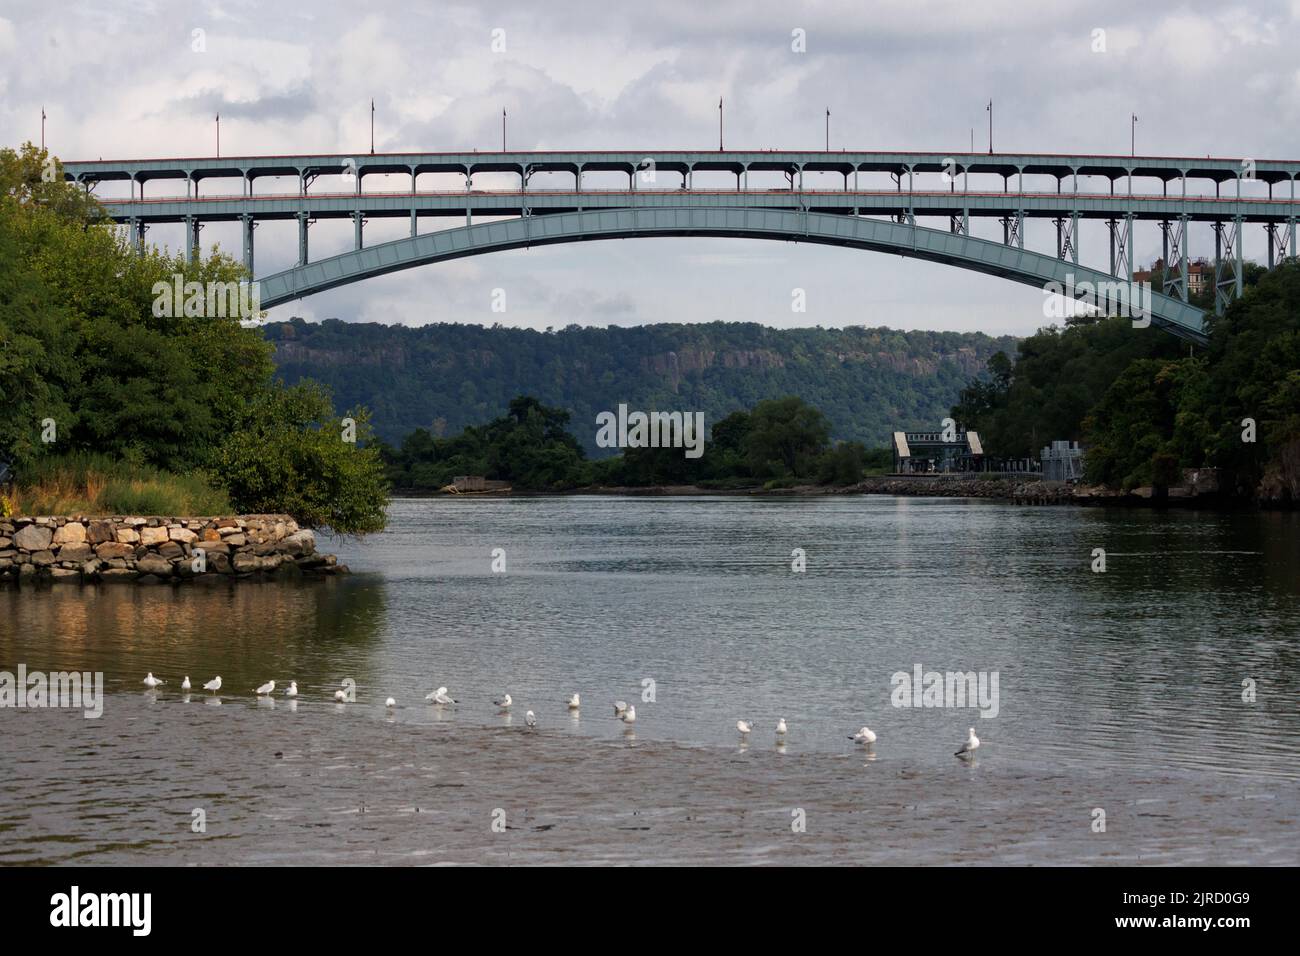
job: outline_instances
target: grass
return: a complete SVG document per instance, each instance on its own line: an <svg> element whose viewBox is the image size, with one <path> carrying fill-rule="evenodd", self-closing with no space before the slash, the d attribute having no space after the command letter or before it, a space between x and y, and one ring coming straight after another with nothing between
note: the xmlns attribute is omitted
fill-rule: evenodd
<svg viewBox="0 0 1300 956"><path fill-rule="evenodd" d="M125 514L178 516L229 514L231 505L224 491L215 488L200 474L177 475L148 466L117 461L106 456L87 453L71 453L66 455L41 459L22 473L8 496L9 509L16 515L121 515Z"/></svg>

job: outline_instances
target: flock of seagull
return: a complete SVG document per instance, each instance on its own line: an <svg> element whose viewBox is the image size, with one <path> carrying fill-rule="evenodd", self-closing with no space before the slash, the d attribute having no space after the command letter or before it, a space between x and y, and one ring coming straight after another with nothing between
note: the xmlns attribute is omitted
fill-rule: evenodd
<svg viewBox="0 0 1300 956"><path fill-rule="evenodd" d="M635 706L621 700L613 702L614 716L625 724L634 724L637 718ZM982 743L971 726L968 731L968 737L954 755L961 758L970 758ZM425 696L425 700L439 706L454 705L458 702L450 696L447 687L442 686ZM877 735L866 725L848 737L855 742L870 748L877 741ZM512 696L507 693L492 702L503 715L509 712L513 704ZM252 691L259 697L267 697L274 693L277 683L271 679ZM736 726L742 741L746 741L753 730L753 722L739 719ZM778 743L783 742L788 732L786 718L780 717L776 725L775 732ZM581 706L580 694L574 693L564 701L569 712L578 712ZM149 672L142 682L148 689L153 690L166 683ZM222 688L222 679L219 675L201 686L214 694ZM292 680L283 693L288 698L296 698L298 694L297 682ZM534 710L526 710L525 721L528 728L536 728L537 720ZM348 700L348 691L342 688L333 692L335 701L345 704ZM181 691L191 691L191 683L187 674L181 685ZM395 699L388 696L384 705L390 710L396 707Z"/></svg>

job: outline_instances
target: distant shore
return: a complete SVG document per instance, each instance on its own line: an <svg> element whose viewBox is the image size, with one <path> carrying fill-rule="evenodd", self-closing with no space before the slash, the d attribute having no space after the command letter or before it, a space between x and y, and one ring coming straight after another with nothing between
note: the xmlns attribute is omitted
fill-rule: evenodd
<svg viewBox="0 0 1300 956"><path fill-rule="evenodd" d="M881 495L905 497L943 497L1000 499L1022 504L1051 505L1169 506L1225 509L1251 507L1251 503L1222 496L1215 485L1208 487L1193 480L1170 489L1165 496L1156 496L1151 488L1138 488L1128 492L1030 477L946 474L942 475L879 476L867 478L855 484L840 486L808 484L768 489L760 485L732 488L717 488L694 485L616 486L590 486L559 491L516 490L510 489L452 495L413 489L392 489L396 497L431 497L463 499L580 496L690 497L701 496L732 497L809 497L859 495Z"/></svg>

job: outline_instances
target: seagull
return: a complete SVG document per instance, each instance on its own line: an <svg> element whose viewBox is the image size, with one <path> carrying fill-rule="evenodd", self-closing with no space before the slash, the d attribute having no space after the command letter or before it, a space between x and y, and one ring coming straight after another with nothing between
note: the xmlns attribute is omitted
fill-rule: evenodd
<svg viewBox="0 0 1300 956"><path fill-rule="evenodd" d="M621 714L620 719L626 724L634 723L637 720L635 706L628 706L626 710Z"/></svg>
<svg viewBox="0 0 1300 956"><path fill-rule="evenodd" d="M443 686L427 695L425 699L439 705L452 704L457 702L449 696L447 687Z"/></svg>
<svg viewBox="0 0 1300 956"><path fill-rule="evenodd" d="M347 694L345 690L340 689L335 691L333 696L335 701L343 703L347 702Z"/></svg>
<svg viewBox="0 0 1300 956"><path fill-rule="evenodd" d="M580 697L578 693L574 693L571 697L568 698L566 702L569 710L576 710L580 708Z"/></svg>
<svg viewBox="0 0 1300 956"><path fill-rule="evenodd" d="M526 713L525 718L526 725L530 728L535 728L536 724L536 718L532 710L528 710Z"/></svg>
<svg viewBox="0 0 1300 956"><path fill-rule="evenodd" d="M785 736L787 732L787 725L785 720L783 717L778 720L776 727L776 734L779 738Z"/></svg>
<svg viewBox="0 0 1300 956"><path fill-rule="evenodd" d="M188 675L186 675L181 685L182 691L189 692L191 689L191 684Z"/></svg>
<svg viewBox="0 0 1300 956"><path fill-rule="evenodd" d="M258 687L255 692L257 696L264 696L271 695L275 688L275 681L272 680Z"/></svg>
<svg viewBox="0 0 1300 956"><path fill-rule="evenodd" d="M396 708L396 700L392 697L388 697L386 701L386 707L390 709Z"/></svg>
<svg viewBox="0 0 1300 956"><path fill-rule="evenodd" d="M877 740L877 735L867 727L863 726L860 730L849 738L858 743L867 744L872 744Z"/></svg>
<svg viewBox="0 0 1300 956"><path fill-rule="evenodd" d="M285 689L284 693L286 697L295 698L298 694L298 690L296 681L291 681L289 687Z"/></svg>
<svg viewBox="0 0 1300 956"><path fill-rule="evenodd" d="M510 694L506 693L499 699L494 700L493 703L502 710L509 710L513 702Z"/></svg>
<svg viewBox="0 0 1300 956"><path fill-rule="evenodd" d="M218 676L203 685L204 688L214 693L220 690L222 684L222 680L220 676Z"/></svg>
<svg viewBox="0 0 1300 956"><path fill-rule="evenodd" d="M152 690L166 682L155 678L150 671L142 682L145 685L151 690Z"/></svg>
<svg viewBox="0 0 1300 956"><path fill-rule="evenodd" d="M626 701L618 700L613 703L615 717L620 718L627 712L629 704Z"/></svg>
<svg viewBox="0 0 1300 956"><path fill-rule="evenodd" d="M743 720L737 721L737 729L741 736L746 736L752 731L752 723Z"/></svg>
<svg viewBox="0 0 1300 956"><path fill-rule="evenodd" d="M961 757L962 756L973 755L973 753L982 743L976 735L973 727L968 729L968 738L954 755Z"/></svg>

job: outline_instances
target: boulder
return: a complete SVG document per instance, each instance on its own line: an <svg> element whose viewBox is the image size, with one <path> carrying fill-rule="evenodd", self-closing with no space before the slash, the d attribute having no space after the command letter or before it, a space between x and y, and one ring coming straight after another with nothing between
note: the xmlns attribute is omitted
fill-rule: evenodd
<svg viewBox="0 0 1300 956"><path fill-rule="evenodd" d="M134 529L124 527L116 530L116 540L120 543L126 543L133 544L140 541L140 534Z"/></svg>
<svg viewBox="0 0 1300 956"><path fill-rule="evenodd" d="M86 528L79 522L70 522L58 528L53 534L52 543L58 545L85 543L86 539Z"/></svg>
<svg viewBox="0 0 1300 956"><path fill-rule="evenodd" d="M247 538L245 534L241 533L233 533L228 535L223 539L225 543L232 547L243 547L247 542Z"/></svg>
<svg viewBox="0 0 1300 956"><path fill-rule="evenodd" d="M136 569L140 574L147 575L151 574L161 577L170 577L173 569L171 563L164 558L154 555L147 555L136 562Z"/></svg>
<svg viewBox="0 0 1300 956"><path fill-rule="evenodd" d="M51 571L51 580L56 583L75 583L81 581L81 572L75 569L53 568Z"/></svg>
<svg viewBox="0 0 1300 956"><path fill-rule="evenodd" d="M87 560L92 554L92 550L91 545L84 543L72 543L63 545L59 550L58 555L58 559L63 562L72 562L81 563Z"/></svg>
<svg viewBox="0 0 1300 956"><path fill-rule="evenodd" d="M20 549L34 552L46 550L51 544L53 537L53 531L47 527L32 524L25 526L13 535L13 543Z"/></svg>
<svg viewBox="0 0 1300 956"><path fill-rule="evenodd" d="M53 553L47 549L33 553L31 563L34 565L41 567L52 565L56 562Z"/></svg>
<svg viewBox="0 0 1300 956"><path fill-rule="evenodd" d="M140 543L146 546L151 546L163 543L164 541L168 540L168 529L161 527L139 527Z"/></svg>
<svg viewBox="0 0 1300 956"><path fill-rule="evenodd" d="M113 524L107 521L91 521L88 526L86 539L89 543L94 544L111 541L115 540L115 530Z"/></svg>
<svg viewBox="0 0 1300 956"><path fill-rule="evenodd" d="M125 559L134 555L134 548L129 544L106 542L97 545L94 550L97 557L104 560L117 559Z"/></svg>
<svg viewBox="0 0 1300 956"><path fill-rule="evenodd" d="M261 563L259 558L249 553L237 553L233 558L231 563L235 571L239 573L255 571L259 569Z"/></svg>
<svg viewBox="0 0 1300 956"><path fill-rule="evenodd" d="M183 546L175 541L168 541L157 548L157 553L165 558L175 558L181 556L184 552Z"/></svg>
<svg viewBox="0 0 1300 956"><path fill-rule="evenodd" d="M304 529L287 536L283 540L284 550L291 555L311 555L315 550L316 544L313 531Z"/></svg>
<svg viewBox="0 0 1300 956"><path fill-rule="evenodd" d="M99 576L101 580L112 583L117 582L127 582L134 581L137 576L137 571L123 568L110 568L99 572Z"/></svg>
<svg viewBox="0 0 1300 956"><path fill-rule="evenodd" d="M198 537L194 532L184 528L178 527L168 528L170 541L189 543L194 541Z"/></svg>

